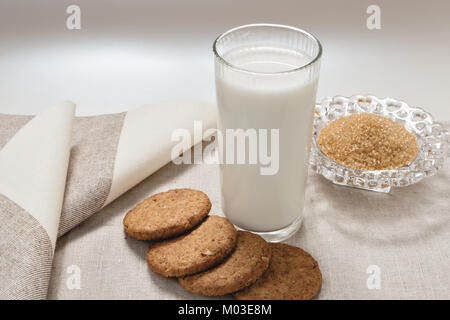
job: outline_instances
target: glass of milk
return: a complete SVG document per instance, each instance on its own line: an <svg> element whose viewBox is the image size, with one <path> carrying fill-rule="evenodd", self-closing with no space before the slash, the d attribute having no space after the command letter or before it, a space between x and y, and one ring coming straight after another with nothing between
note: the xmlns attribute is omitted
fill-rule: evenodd
<svg viewBox="0 0 450 320"><path fill-rule="evenodd" d="M258 233L268 241L277 242L287 239L299 229L302 222L305 190L308 170L308 157L311 138L312 124L322 49L321 45L315 37L303 30L288 26L268 24L254 24L237 27L222 34L214 41L216 91L218 106L218 137L221 169L222 208L226 217L239 229Z"/></svg>

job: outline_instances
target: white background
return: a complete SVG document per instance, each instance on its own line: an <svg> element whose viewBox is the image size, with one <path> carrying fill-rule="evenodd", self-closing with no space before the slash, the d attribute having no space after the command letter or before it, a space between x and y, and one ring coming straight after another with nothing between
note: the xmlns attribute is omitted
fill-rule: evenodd
<svg viewBox="0 0 450 320"><path fill-rule="evenodd" d="M266 22L293 25L314 33L323 44L324 50L318 98L339 94L346 95L370 93L382 97L389 96L404 100L412 105L424 107L440 120L450 120L450 62L450 1L369 1L363 0L317 1L278 1L256 0L248 1L176 0L138 1L98 0L48 1L0 0L0 113L34 114L62 100L70 100L77 104L77 115L119 112L157 101L178 98L190 98L211 101L215 100L213 68L212 42L218 34L234 26L251 23ZM66 9L71 3L81 6L82 30L66 30ZM368 30L366 26L367 8L371 3L381 6L382 30Z"/></svg>

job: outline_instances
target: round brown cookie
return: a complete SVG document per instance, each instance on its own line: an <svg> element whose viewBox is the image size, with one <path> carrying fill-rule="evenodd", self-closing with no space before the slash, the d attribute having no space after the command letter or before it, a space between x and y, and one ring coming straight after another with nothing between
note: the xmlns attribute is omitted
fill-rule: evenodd
<svg viewBox="0 0 450 320"><path fill-rule="evenodd" d="M237 232L232 223L225 218L217 216L209 216L199 226L189 233L176 238L171 239L160 242L151 243L147 255L147 261L151 269L155 272L166 277L184 276L203 271L213 266L224 259L232 250L236 244Z"/></svg>
<svg viewBox="0 0 450 320"><path fill-rule="evenodd" d="M311 299L317 295L321 287L322 281L322 276L317 262L310 254L299 248L285 244L277 243L271 243L272 255L269 267L262 277L252 285L238 292L234 293L235 298L245 300L266 300L264 299L278 300L282 299L287 300L304 300Z"/></svg>
<svg viewBox="0 0 450 320"><path fill-rule="evenodd" d="M271 253L269 244L262 238L258 235L248 232L238 231L237 236L237 243L233 253L220 264L213 268L198 274L181 278L178 279L181 285L187 290L194 293L206 296L214 296L228 294L237 291L254 283L264 272L267 268L269 264Z"/></svg>
<svg viewBox="0 0 450 320"><path fill-rule="evenodd" d="M175 189L153 195L141 202L126 214L123 222L126 233L132 237L139 240L159 240L164 239L181 234L191 229L203 220L208 214L211 208L211 203L207 195L203 192L191 189Z"/></svg>

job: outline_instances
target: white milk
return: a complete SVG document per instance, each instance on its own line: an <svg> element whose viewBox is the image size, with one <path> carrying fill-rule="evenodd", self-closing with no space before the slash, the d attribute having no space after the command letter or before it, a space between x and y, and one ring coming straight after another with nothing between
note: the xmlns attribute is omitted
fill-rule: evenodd
<svg viewBox="0 0 450 320"><path fill-rule="evenodd" d="M307 172L307 164L317 79L310 79L310 72L292 72L280 74L273 73L295 69L310 62L311 58L285 49L265 47L261 48L242 47L225 54L224 59L234 65L251 72L237 72L230 69L216 70L216 85L219 110L219 128L224 135L226 129L248 128L263 129L279 129L279 172L274 175L260 175L260 165L231 165L221 164L222 201L223 209L227 218L238 227L257 232L273 231L287 227L303 214L304 195ZM257 72L272 73L274 74L262 74ZM270 154L270 140L268 148Z"/></svg>

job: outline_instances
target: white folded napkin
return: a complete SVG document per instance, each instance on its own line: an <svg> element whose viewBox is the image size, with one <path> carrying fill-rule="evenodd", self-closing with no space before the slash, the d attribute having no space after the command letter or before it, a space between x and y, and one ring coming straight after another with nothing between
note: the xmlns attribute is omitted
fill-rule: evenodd
<svg viewBox="0 0 450 320"><path fill-rule="evenodd" d="M172 148L180 142L171 140L174 130L183 129L195 137L183 152L202 139L194 134L194 121L201 121L204 131L215 127L215 109L212 105L189 101L174 101L154 104L119 114L74 118L75 105L68 103L63 103L35 117L4 115L0 114L0 271L0 299L42 299L46 297L52 257L57 237L65 233L108 204L172 160Z"/></svg>

